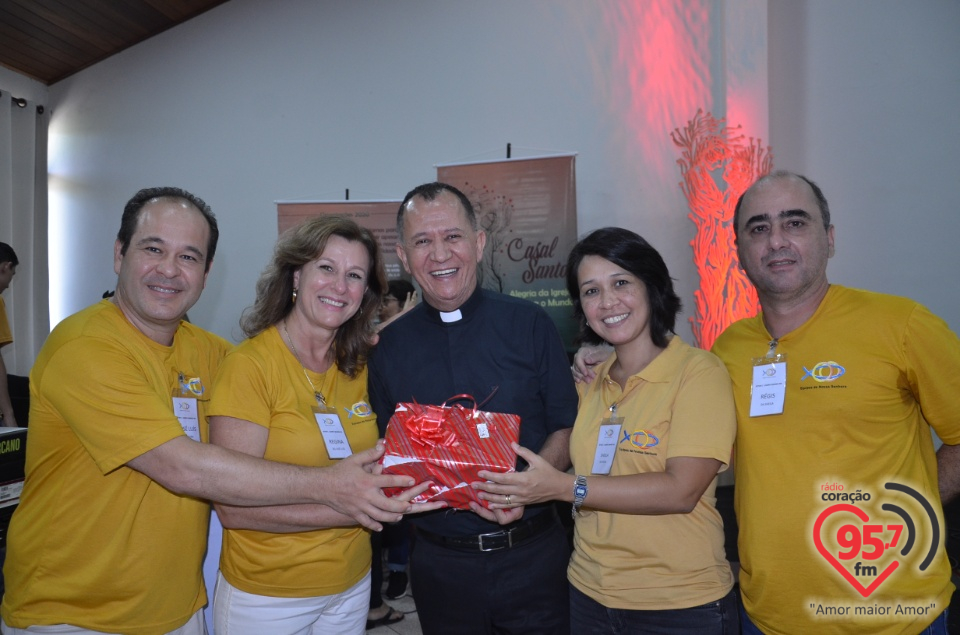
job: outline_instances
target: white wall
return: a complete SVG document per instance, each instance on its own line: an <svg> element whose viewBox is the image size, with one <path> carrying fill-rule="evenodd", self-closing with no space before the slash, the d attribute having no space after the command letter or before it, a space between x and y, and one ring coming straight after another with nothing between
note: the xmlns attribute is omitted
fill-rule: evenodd
<svg viewBox="0 0 960 635"><path fill-rule="evenodd" d="M286 0L274 3L234 0L53 86L54 115L51 130L51 225L59 225L64 274L51 293L64 296L63 305L51 304L52 317L67 315L94 301L115 284L110 255L122 204L139 187L167 184L188 188L210 202L222 225L221 245L205 294L190 315L194 321L236 340L238 315L252 300L254 283L276 238L275 199L340 198L348 187L352 198L399 198L415 185L435 178L435 163L501 157L509 141L518 157L553 151L577 151L580 232L609 224L625 225L642 233L663 251L690 310L696 281L688 244L694 230L678 185L677 154L668 133L692 117L698 107L723 113L722 55L715 25L723 18L714 0L621 2L568 0L411 1L406 2ZM762 2L740 0L739 5L764 7Z"/></svg>
<svg viewBox="0 0 960 635"><path fill-rule="evenodd" d="M800 171L819 183L829 200L836 231L837 253L828 270L831 282L914 297L945 319L955 331L960 331L960 245L960 217L956 200L960 174L960 118L956 113L960 97L960 3L955 0L876 0L814 1L771 0L769 4L770 100L770 135L777 167Z"/></svg>
<svg viewBox="0 0 960 635"><path fill-rule="evenodd" d="M770 133L762 120L751 133L770 138L777 166L801 171L820 182L831 202L837 226L838 253L830 269L832 281L914 296L960 328L960 296L951 280L960 263L952 237L960 234L960 217L948 206L960 160L960 126L952 110L960 95L960 4L952 0L849 0L845 2L776 0L692 0L680 5L671 1L491 0L485 2L410 0L404 2L288 0L273 3L234 0L51 87L51 226L60 227L61 274L51 271L54 317L79 310L115 284L109 253L123 203L137 188L167 183L189 188L208 200L221 220L222 242L207 290L190 318L234 340L239 313L252 301L253 285L276 236L274 199L339 198L348 187L352 198L394 198L434 176L433 163L498 157L509 141L518 156L547 150L577 151L580 232L611 223L636 229L662 250L690 315L696 278L688 246L692 233L669 132L693 116L697 106L724 115L730 70L724 65L735 58L722 27L724 16L758 14L769 20L769 62L753 69L769 74ZM746 56L767 46L762 30Z"/></svg>
<svg viewBox="0 0 960 635"><path fill-rule="evenodd" d="M0 91L8 91L15 97L23 98L33 103L47 105L48 87L42 83L0 65Z"/></svg>

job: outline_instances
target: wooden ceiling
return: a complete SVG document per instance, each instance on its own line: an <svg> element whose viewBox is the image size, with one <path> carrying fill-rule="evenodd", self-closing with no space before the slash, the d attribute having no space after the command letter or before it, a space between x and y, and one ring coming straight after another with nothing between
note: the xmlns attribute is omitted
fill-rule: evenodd
<svg viewBox="0 0 960 635"><path fill-rule="evenodd" d="M49 85L61 80L81 70L227 1L223 0L0 0L0 64Z"/></svg>

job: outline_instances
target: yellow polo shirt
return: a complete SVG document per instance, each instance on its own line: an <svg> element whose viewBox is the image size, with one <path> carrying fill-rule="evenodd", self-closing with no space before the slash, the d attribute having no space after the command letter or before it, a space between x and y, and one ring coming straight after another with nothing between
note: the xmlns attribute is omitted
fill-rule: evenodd
<svg viewBox="0 0 960 635"><path fill-rule="evenodd" d="M317 404L303 368L287 348L274 326L241 343L225 359L215 383L209 416L226 416L249 421L268 429L268 438L264 458L304 466L324 467L337 463L329 456L312 410ZM371 565L371 546L368 531L358 526L290 533L274 533L250 530L224 529L220 568L229 583L244 592L273 597L311 597L336 594L350 588L365 576ZM366 367L352 379L333 366L324 373L310 373L310 379L339 417L353 453L374 446L379 436L375 416L369 405Z"/></svg>
<svg viewBox="0 0 960 635"><path fill-rule="evenodd" d="M68 624L92 630L133 635L161 635L182 626L207 600L201 571L210 511L206 501L173 493L125 463L184 433L174 413L172 397L181 394L181 376L191 379L201 422L215 371L230 345L219 337L182 321L171 346L161 346L136 329L113 303L104 300L60 322L47 339L30 374L31 403L29 441L26 452L26 479L19 506L12 518L4 573L6 585L1 614L7 624L18 629L34 625ZM206 424L199 426L205 440Z"/></svg>
<svg viewBox="0 0 960 635"><path fill-rule="evenodd" d="M0 299L0 347L13 342L12 334L6 314L5 302L1 296Z"/></svg>
<svg viewBox="0 0 960 635"><path fill-rule="evenodd" d="M736 416L729 376L721 361L710 353L690 346L674 335L667 348L641 372L629 378L623 391L608 375L616 358L615 354L597 369L597 380L580 386L580 407L571 438L571 457L577 474L591 474L601 421L608 417L611 404L618 402L617 415L624 418L610 475L614 476L665 471L666 460L675 457L713 458L729 465L736 428ZM725 556L722 518L716 508L715 479L689 514L637 515L594 511L585 506L575 524L574 552L567 572L572 585L607 608L646 610L689 608L720 599L733 587L733 577Z"/></svg>

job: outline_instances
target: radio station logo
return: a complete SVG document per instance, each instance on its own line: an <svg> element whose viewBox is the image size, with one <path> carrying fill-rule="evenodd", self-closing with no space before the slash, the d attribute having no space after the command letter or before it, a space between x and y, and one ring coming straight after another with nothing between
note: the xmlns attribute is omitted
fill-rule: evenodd
<svg viewBox="0 0 960 635"><path fill-rule="evenodd" d="M832 483L821 485L821 500L831 504L820 512L813 526L813 542L818 552L835 571L862 597L867 598L900 569L902 576L912 569L923 573L931 565L937 553L941 538L940 525L933 507L927 499L915 489L899 483L887 482L881 495L883 502L878 513L873 495L867 491L846 492L842 484ZM867 507L874 513L868 513Z"/></svg>

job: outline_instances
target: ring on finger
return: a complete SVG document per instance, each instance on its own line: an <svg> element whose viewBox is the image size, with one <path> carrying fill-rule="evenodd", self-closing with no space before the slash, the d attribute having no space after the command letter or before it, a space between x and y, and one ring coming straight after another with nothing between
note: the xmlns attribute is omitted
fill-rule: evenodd
<svg viewBox="0 0 960 635"><path fill-rule="evenodd" d="M507 495L506 498L506 504L510 505L511 503L511 495Z"/></svg>

